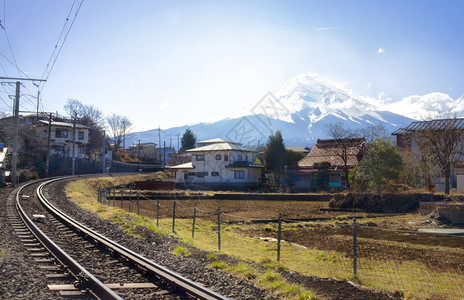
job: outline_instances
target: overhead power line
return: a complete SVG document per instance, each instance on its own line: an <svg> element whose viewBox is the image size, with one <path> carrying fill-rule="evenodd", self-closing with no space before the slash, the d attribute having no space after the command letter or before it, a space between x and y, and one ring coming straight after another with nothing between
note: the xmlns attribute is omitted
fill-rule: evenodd
<svg viewBox="0 0 464 300"><path fill-rule="evenodd" d="M81 1L75 13L71 23L62 41L58 51L48 72L46 76L45 81L42 85L40 89L41 92L45 86L45 84L49 77L54 67L63 47L72 28L75 21L84 1L85 0L81 0ZM58 46L59 41L61 37L62 33L61 33L58 41L55 47L49 62L50 62L53 56L53 54ZM72 10L75 4L76 0L75 0L72 5L70 12L67 19L66 20L65 25L67 23ZM44 78L46 71L43 72L45 73L43 74L41 79L45 79ZM50 66L49 65L49 63L48 63L45 70Z"/></svg>

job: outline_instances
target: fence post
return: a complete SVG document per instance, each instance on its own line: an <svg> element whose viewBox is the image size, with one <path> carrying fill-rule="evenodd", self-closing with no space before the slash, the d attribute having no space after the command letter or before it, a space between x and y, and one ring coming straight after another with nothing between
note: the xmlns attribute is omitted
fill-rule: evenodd
<svg viewBox="0 0 464 300"><path fill-rule="evenodd" d="M132 194L132 186L130 187L129 202L129 212L131 212L131 208Z"/></svg>
<svg viewBox="0 0 464 300"><path fill-rule="evenodd" d="M139 198L140 194L139 189L137 189L137 215L139 215Z"/></svg>
<svg viewBox="0 0 464 300"><path fill-rule="evenodd" d="M356 218L353 218L353 273L355 277L357 274L357 227Z"/></svg>
<svg viewBox="0 0 464 300"><path fill-rule="evenodd" d="M281 243L281 219L282 215L283 214L279 213L278 222L278 228L277 245L277 261L280 261L280 257Z"/></svg>
<svg viewBox="0 0 464 300"><path fill-rule="evenodd" d="M121 191L121 202L120 205L122 209L123 207L123 202L124 192L124 188L122 188Z"/></svg>
<svg viewBox="0 0 464 300"><path fill-rule="evenodd" d="M193 218L192 233L192 240L194 237L195 228L196 214L197 208L197 204L195 201L194 208Z"/></svg>
<svg viewBox="0 0 464 300"><path fill-rule="evenodd" d="M218 251L221 251L221 236L220 234L221 230L219 229L221 229L220 224L220 216L221 212L220 211L220 207L217 208L218 225Z"/></svg>
<svg viewBox="0 0 464 300"><path fill-rule="evenodd" d="M173 214L172 229L172 233L175 233L175 216L176 206L176 202L174 199L173 204Z"/></svg>
<svg viewBox="0 0 464 300"><path fill-rule="evenodd" d="M157 228L159 228L159 209L160 205L159 203L159 199L157 199L157 205L156 216L157 224Z"/></svg>
<svg viewBox="0 0 464 300"><path fill-rule="evenodd" d="M113 207L115 207L115 197L116 191L117 190L113 189Z"/></svg>

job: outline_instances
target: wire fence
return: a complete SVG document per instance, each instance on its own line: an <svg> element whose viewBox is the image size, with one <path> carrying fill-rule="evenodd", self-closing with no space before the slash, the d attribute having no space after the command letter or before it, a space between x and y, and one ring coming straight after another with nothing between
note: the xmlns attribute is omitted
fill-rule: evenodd
<svg viewBox="0 0 464 300"><path fill-rule="evenodd" d="M98 198L99 203L122 208L155 219L158 227L160 220L172 219L172 232L176 234L176 219L190 219L192 223L191 238L194 239L198 236L208 236L210 243L217 243L217 250L227 253L241 251L240 247L259 247L257 243L266 243L266 253L285 266L302 274L341 279L354 281L378 290L393 292L400 291L405 298L428 299L464 299L464 238L460 236L431 235L409 230L382 228L382 221L365 223L356 218L333 221L326 220L314 221L284 218L282 213L272 216L260 215L256 217L250 217L249 208L242 202L239 208L221 210L220 201L214 203L218 207L212 207L212 202L197 196L185 200L171 199L149 199L139 191L109 190L100 190ZM243 244L235 237L228 234L232 226L239 227L238 232L248 238ZM217 225L198 226L199 220L207 220Z"/></svg>

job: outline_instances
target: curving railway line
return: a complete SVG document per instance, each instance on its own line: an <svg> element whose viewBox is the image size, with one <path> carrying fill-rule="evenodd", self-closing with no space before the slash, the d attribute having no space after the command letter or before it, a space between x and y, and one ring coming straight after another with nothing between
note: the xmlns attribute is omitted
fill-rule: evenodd
<svg viewBox="0 0 464 300"><path fill-rule="evenodd" d="M57 283L48 286L51 290L56 290L60 295L77 297L81 299L122 299L126 298L135 299L227 299L226 297L158 264L104 236L92 229L78 222L64 213L50 202L45 187L64 178L59 178L41 182L34 182L23 186L17 190L13 203L7 203L7 213L14 230L41 268L47 271L47 278L57 280Z"/></svg>

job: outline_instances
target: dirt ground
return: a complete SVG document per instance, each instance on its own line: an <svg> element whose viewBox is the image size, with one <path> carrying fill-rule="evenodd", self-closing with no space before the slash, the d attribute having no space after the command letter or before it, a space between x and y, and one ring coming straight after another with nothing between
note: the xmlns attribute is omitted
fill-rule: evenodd
<svg viewBox="0 0 464 300"><path fill-rule="evenodd" d="M435 270L456 272L458 274L464 274L464 237L443 236L417 233L417 228L452 228L442 222L434 215L424 216L418 214L396 215L396 216L373 213L328 210L328 202L290 201L204 200L198 197L186 200L175 200L175 218L193 218L194 206L197 206L196 217L217 222L217 210L221 211L221 221L226 222L262 223L276 222L280 212L283 220L286 224L290 222L312 221L316 223L308 228L302 225L296 230L282 231L282 240L313 248L336 251L351 257L353 253L352 240L352 218L357 218L359 225L357 231L358 242L357 251L358 257L391 260L399 262L410 261L418 261ZM159 204L158 214L160 218L172 217L174 206L174 200L145 200L140 202L140 214L156 219L158 202ZM274 229L269 232L269 226L253 226L253 230L247 229L242 232L248 236L255 237L277 235ZM425 246L442 247L435 251L428 251ZM136 211L136 201L131 202L131 211ZM124 207L128 210L129 203L125 200ZM121 205L116 201L116 206Z"/></svg>

